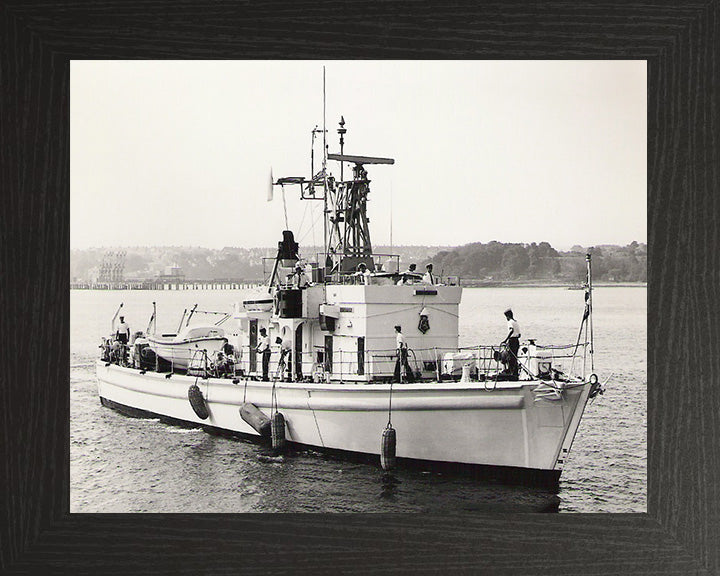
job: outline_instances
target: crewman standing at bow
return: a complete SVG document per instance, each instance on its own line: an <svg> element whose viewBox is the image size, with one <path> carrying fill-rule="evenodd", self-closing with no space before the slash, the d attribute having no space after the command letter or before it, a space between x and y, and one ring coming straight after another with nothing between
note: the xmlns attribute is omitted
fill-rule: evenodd
<svg viewBox="0 0 720 576"><path fill-rule="evenodd" d="M508 334L501 344L507 344L509 349L508 360L508 370L513 380L518 380L519 368L517 357L519 349L519 339L521 335L519 323L514 319L512 310L509 307L504 313L508 323Z"/></svg>

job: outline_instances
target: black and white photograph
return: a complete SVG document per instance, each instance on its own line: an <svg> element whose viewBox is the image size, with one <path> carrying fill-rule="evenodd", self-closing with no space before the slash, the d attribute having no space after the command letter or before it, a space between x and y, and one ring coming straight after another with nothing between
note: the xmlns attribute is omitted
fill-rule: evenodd
<svg viewBox="0 0 720 576"><path fill-rule="evenodd" d="M70 513L463 513L472 512L645 513L647 509L647 187L647 65L645 60L86 60L70 62Z"/></svg>

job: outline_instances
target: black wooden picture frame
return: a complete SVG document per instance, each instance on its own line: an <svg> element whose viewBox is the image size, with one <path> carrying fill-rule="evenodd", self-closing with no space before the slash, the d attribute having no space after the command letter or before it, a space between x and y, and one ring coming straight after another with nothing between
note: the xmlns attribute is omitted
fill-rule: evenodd
<svg viewBox="0 0 720 576"><path fill-rule="evenodd" d="M720 131L720 12L718 0L679 2L646 1L530 2L408 2L350 1L286 2L119 0L89 3L6 0L0 7L0 393L0 572L10 574L308 574L438 573L461 574L720 574L720 365L718 285L719 275ZM648 374L648 510L647 514L288 515L138 515L69 514L69 204L70 200L69 61L85 59L338 59L644 59L648 67Z"/></svg>

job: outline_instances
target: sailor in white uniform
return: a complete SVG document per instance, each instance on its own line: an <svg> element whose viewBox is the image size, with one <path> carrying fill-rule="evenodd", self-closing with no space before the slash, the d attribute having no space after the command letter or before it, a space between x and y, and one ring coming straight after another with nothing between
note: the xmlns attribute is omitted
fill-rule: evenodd
<svg viewBox="0 0 720 576"><path fill-rule="evenodd" d="M269 379L269 368L271 353L270 342L270 338L265 327L262 328L260 328L260 336L259 343L257 347L257 352L262 354L262 364L263 380L268 381Z"/></svg>
<svg viewBox="0 0 720 576"><path fill-rule="evenodd" d="M408 347L404 335L402 334L400 325L395 325L396 337L396 349L397 355L394 373L394 378L396 382L401 382L401 369L405 369L405 382L414 382L414 375L408 361Z"/></svg>
<svg viewBox="0 0 720 576"><path fill-rule="evenodd" d="M521 335L519 323L514 319L512 310L509 308L505 310L504 314L507 320L508 334L501 344L507 344L509 350L508 361L508 370L515 381L517 380L519 373L519 367L517 359L517 355L519 350L519 339Z"/></svg>
<svg viewBox="0 0 720 576"><path fill-rule="evenodd" d="M426 272L423 276L423 283L434 285L436 283L435 278L433 274L433 266L431 262L426 265Z"/></svg>

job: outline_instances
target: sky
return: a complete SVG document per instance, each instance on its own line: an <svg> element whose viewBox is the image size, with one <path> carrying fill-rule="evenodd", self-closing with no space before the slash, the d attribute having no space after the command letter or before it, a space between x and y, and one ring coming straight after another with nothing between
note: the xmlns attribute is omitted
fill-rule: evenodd
<svg viewBox="0 0 720 576"><path fill-rule="evenodd" d="M368 210L373 245L460 245L472 242L549 242L554 248L647 242L646 61L72 61L71 66L71 248L138 246L263 247L277 245L286 226L282 189L275 187L272 202L267 201L269 176L310 176L311 130L323 127L323 70L325 66L326 122L329 153L339 152L338 120L345 118L345 154L393 157L395 165L366 166L371 182ZM319 202L299 201L299 187L284 187L288 224L302 245L321 245L323 231ZM329 161L329 170L339 178L339 163ZM316 142L315 170L323 150Z"/></svg>

